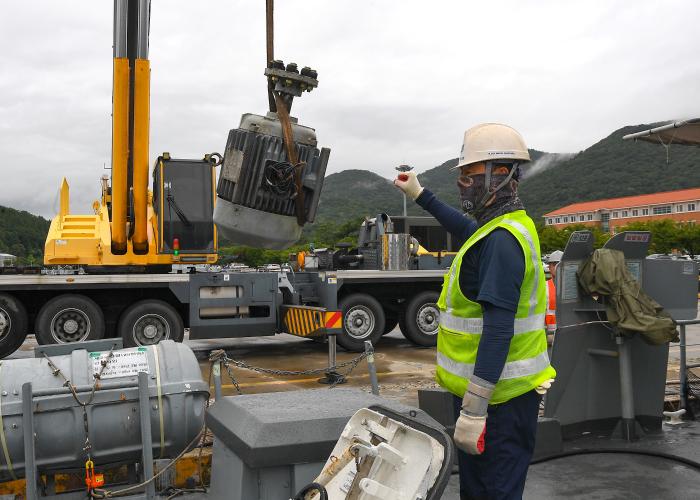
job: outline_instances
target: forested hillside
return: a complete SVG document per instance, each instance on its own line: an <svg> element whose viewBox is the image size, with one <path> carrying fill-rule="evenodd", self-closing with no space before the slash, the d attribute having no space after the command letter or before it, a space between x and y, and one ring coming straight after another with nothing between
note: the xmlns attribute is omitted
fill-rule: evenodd
<svg viewBox="0 0 700 500"><path fill-rule="evenodd" d="M0 253L8 253L20 257L20 263L39 264L42 260L44 245L50 222L39 216L33 215L25 211L19 211L11 208L0 206Z"/></svg>
<svg viewBox="0 0 700 500"><path fill-rule="evenodd" d="M524 180L521 187L521 195L529 212L536 218L554 209L576 202L673 190L700 186L700 148L676 145L669 148L669 161L667 165L666 149L662 145L644 142L623 141L621 136L653 127L659 123L625 127L614 132L602 140L552 169L545 175L536 175Z"/></svg>

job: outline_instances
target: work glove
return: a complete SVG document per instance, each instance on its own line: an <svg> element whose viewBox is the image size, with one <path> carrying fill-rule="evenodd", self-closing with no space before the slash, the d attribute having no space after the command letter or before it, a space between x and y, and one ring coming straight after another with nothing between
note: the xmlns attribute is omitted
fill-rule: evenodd
<svg viewBox="0 0 700 500"><path fill-rule="evenodd" d="M495 388L495 384L474 376L469 380L469 385L464 397L459 417L456 423L454 434L454 440L457 447L467 453L473 455L483 454L486 445L485 439L488 404Z"/></svg>
<svg viewBox="0 0 700 500"><path fill-rule="evenodd" d="M550 389L552 384L554 381L554 379L549 379L544 381L541 384L535 388L535 390L538 394L543 395Z"/></svg>
<svg viewBox="0 0 700 500"><path fill-rule="evenodd" d="M394 185L400 189L408 196L415 201L424 189L420 184L414 172L410 171L400 173L394 181Z"/></svg>

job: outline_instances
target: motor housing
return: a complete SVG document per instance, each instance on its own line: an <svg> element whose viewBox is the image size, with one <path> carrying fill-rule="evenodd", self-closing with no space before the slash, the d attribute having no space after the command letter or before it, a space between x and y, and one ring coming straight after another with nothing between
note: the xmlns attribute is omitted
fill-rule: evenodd
<svg viewBox="0 0 700 500"><path fill-rule="evenodd" d="M314 221L330 152L328 148L318 149L315 129L299 124L296 118L290 117L293 138L298 154L300 166L291 165L285 148L281 123L276 113L270 112L264 116L252 114L243 115L239 128L230 131L224 155L224 159L217 187L217 202L214 212L214 220L222 237L233 243L272 249L284 249L299 240L303 224ZM301 168L301 194L297 189L294 176L296 168ZM299 220L297 213L297 203L303 203L303 220Z"/></svg>

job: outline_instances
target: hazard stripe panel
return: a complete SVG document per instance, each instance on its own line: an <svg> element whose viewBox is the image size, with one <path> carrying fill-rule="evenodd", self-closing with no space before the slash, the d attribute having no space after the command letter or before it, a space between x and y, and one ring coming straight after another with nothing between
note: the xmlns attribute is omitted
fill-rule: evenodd
<svg viewBox="0 0 700 500"><path fill-rule="evenodd" d="M303 337L312 337L325 335L326 331L326 310L322 308L307 306L283 306L282 309L284 332Z"/></svg>
<svg viewBox="0 0 700 500"><path fill-rule="evenodd" d="M342 328L342 311L327 311L325 314L325 327L328 329L338 329Z"/></svg>

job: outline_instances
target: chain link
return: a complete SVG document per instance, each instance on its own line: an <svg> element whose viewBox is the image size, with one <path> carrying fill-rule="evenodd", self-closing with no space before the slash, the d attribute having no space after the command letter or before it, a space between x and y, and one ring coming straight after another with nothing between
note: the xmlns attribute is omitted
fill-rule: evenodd
<svg viewBox="0 0 700 500"><path fill-rule="evenodd" d="M64 381L64 386L68 388L73 398L82 409L84 430L86 439L84 445L83 450L86 454L87 460L91 460L91 452L92 446L89 437L90 432L87 411L87 406L91 404L93 400L100 380L104 370L109 361L113 356L113 352L116 345L114 343L108 354L107 358L101 361L101 366L99 372L93 374L94 382L88 399L84 402L79 399L76 388L60 369L56 366L48 355L44 352L41 352L47 361L48 365L52 372L53 376L60 376Z"/></svg>
<svg viewBox="0 0 700 500"><path fill-rule="evenodd" d="M348 376L359 364L363 360L367 358L369 354L365 352L356 357L351 360L336 364L328 367L297 371L293 370L284 370L256 367L245 362L229 358L225 351L221 349L210 352L209 359L211 363L220 362L226 369L227 373L238 393L243 394L239 383L233 373L232 366L253 371L259 373L276 376L289 376L318 375L336 372L340 369L350 367L343 373L339 374L343 376L338 378L333 383L329 384L329 389L338 384L340 380Z"/></svg>

